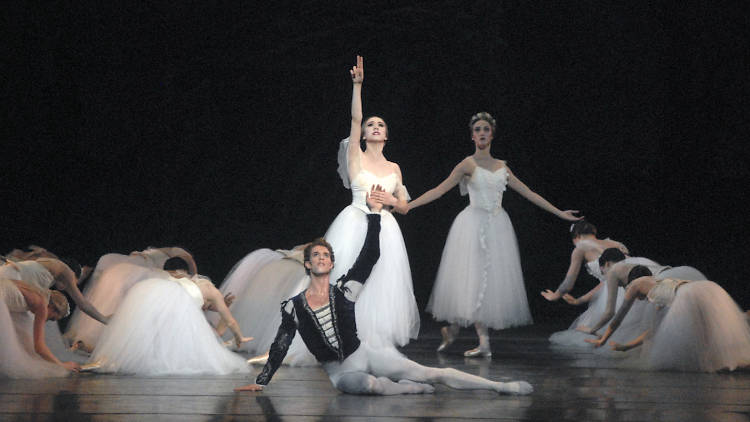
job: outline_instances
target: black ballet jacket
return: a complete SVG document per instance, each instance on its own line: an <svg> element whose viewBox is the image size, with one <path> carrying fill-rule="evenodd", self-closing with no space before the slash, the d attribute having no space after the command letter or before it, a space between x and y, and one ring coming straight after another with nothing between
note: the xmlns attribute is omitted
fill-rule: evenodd
<svg viewBox="0 0 750 422"><path fill-rule="evenodd" d="M380 225L380 214L367 214L368 229L362 250L349 272L338 279L336 283L329 291L329 300L335 336L338 342L338 348L331 345L326 338L324 331L307 302L304 291L281 304L282 320L274 341L270 348L268 361L255 381L260 385L267 385L273 375L280 366L297 331L312 354L322 363L337 361L341 362L357 350L360 345L356 327L355 306L356 297L370 274L380 255L379 239Z"/></svg>

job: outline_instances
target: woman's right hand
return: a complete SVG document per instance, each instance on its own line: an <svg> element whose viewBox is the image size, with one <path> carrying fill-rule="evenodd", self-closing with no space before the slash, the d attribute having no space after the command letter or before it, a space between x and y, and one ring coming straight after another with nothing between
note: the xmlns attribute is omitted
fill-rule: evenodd
<svg viewBox="0 0 750 422"><path fill-rule="evenodd" d="M61 365L70 371L77 372L81 371L80 370L80 366L78 363L74 362L70 361L72 362L62 362Z"/></svg>
<svg viewBox="0 0 750 422"><path fill-rule="evenodd" d="M350 71L351 76L353 84L362 84L364 78L363 63L363 58L357 54L357 63Z"/></svg>
<svg viewBox="0 0 750 422"><path fill-rule="evenodd" d="M560 293L553 291L552 292L550 289L546 289L540 293L542 296L549 301L556 301L560 299L561 297Z"/></svg>
<svg viewBox="0 0 750 422"><path fill-rule="evenodd" d="M566 293L566 294L563 295L563 298L568 304L576 306L580 304L577 298L576 298L571 295Z"/></svg>

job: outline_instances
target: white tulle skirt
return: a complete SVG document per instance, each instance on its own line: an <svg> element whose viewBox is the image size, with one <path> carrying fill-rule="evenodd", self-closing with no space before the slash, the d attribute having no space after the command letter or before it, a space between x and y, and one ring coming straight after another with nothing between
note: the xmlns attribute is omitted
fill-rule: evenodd
<svg viewBox="0 0 750 422"><path fill-rule="evenodd" d="M92 305L103 315L112 315L117 311L118 307L130 288L138 282L153 277L158 277L165 273L160 269L156 269L132 263L133 257L117 254L109 254L104 256L99 260L95 272L92 276L91 281L84 290L83 294ZM74 311L64 336L71 344L77 341L82 341L91 347L96 344L105 326L98 321L87 315L78 308Z"/></svg>
<svg viewBox="0 0 750 422"><path fill-rule="evenodd" d="M243 357L226 349L206 320L203 313L186 291L177 283L162 279L148 279L135 284L128 292L114 316L101 335L90 362L101 362L100 372L126 373L150 376L172 374L180 375L203 374L221 375L230 373L249 372Z"/></svg>
<svg viewBox="0 0 750 422"><path fill-rule="evenodd" d="M219 289L224 293L232 292L238 295L230 310L242 329L245 335L253 337L253 341L244 344L240 349L254 356L267 352L275 337L281 321L281 303L303 291L309 284L309 277L305 275L304 267L297 260L284 258L284 254L268 249L260 249L249 254L235 266ZM318 362L296 336L283 363L297 366L314 365Z"/></svg>
<svg viewBox="0 0 750 422"><path fill-rule="evenodd" d="M712 372L724 369L733 370L739 367L750 366L750 327L745 314L723 288L711 281L696 281L679 286L671 306L664 308L658 308L651 303L646 326L652 330L640 348L636 348L624 363L628 366L652 370L671 370Z"/></svg>
<svg viewBox="0 0 750 422"><path fill-rule="evenodd" d="M578 347L588 349L593 349L593 345L584 341L595 337L575 329L580 326L591 327L598 323L601 316L606 309L606 305L608 293L607 283L600 282L600 288L589 301L587 310L576 318L567 330L556 332L549 337L550 342L557 345L569 347ZM617 297L616 308L619 308L624 298L624 289L618 286L618 293Z"/></svg>
<svg viewBox="0 0 750 422"><path fill-rule="evenodd" d="M46 361L34 351L33 340L33 315L28 312L10 312L4 300L0 300L0 335L1 339L0 344L0 378L38 378L63 377L68 375L69 371L59 365Z"/></svg>
<svg viewBox="0 0 750 422"><path fill-rule="evenodd" d="M502 209L495 214L479 208L470 206L460 212L451 226L442 255L439 270L427 309L436 319L467 326L477 321L495 329L531 324L532 320L527 300L516 237L508 214Z"/></svg>
<svg viewBox="0 0 750 422"><path fill-rule="evenodd" d="M396 345L405 345L412 338L416 338L419 331L419 313L413 291L411 273L407 254L402 234L394 217L384 210L381 214L380 249L380 257L356 302L356 321L360 339L366 340L372 347ZM362 210L350 205L340 212L327 231L325 238L334 248L335 264L330 281L334 282L351 268L363 245L368 226L365 214Z"/></svg>

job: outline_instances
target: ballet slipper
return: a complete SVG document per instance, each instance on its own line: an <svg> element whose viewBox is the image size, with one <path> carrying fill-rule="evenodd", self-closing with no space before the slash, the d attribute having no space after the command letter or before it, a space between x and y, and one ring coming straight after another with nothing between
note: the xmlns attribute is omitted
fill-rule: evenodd
<svg viewBox="0 0 750 422"><path fill-rule="evenodd" d="M437 350L439 353L445 349L449 346L455 341L455 337L451 331L449 326L445 326L441 328L441 334L443 339Z"/></svg>
<svg viewBox="0 0 750 422"><path fill-rule="evenodd" d="M493 355L492 354L489 348L490 347L483 347L480 345L479 347L465 351L464 354L465 357L478 357L476 356L490 357Z"/></svg>

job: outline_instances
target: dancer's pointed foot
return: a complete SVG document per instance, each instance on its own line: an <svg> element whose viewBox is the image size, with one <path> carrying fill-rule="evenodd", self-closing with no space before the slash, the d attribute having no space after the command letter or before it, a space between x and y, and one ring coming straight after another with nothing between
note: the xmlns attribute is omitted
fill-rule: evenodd
<svg viewBox="0 0 750 422"><path fill-rule="evenodd" d="M455 340L455 336L452 332L449 326L445 326L441 328L442 341L437 349L438 353L442 351L452 344Z"/></svg>
<svg viewBox="0 0 750 422"><path fill-rule="evenodd" d="M491 357L492 355L491 351L490 351L489 347L485 348L480 345L479 347L465 351L464 354L465 357L476 357L480 356L485 357Z"/></svg>
<svg viewBox="0 0 750 422"><path fill-rule="evenodd" d="M499 393L504 393L518 395L527 395L533 393L533 386L525 381L512 381L514 382L501 383L500 382L501 386L498 390Z"/></svg>
<svg viewBox="0 0 750 422"><path fill-rule="evenodd" d="M253 357L247 360L247 364L252 365L265 365L268 360L269 354L267 351L265 354Z"/></svg>
<svg viewBox="0 0 750 422"><path fill-rule="evenodd" d="M408 390L404 393L409 394L431 394L435 392L435 387L429 384L423 383L419 383L406 379L398 380L398 384L409 387Z"/></svg>

